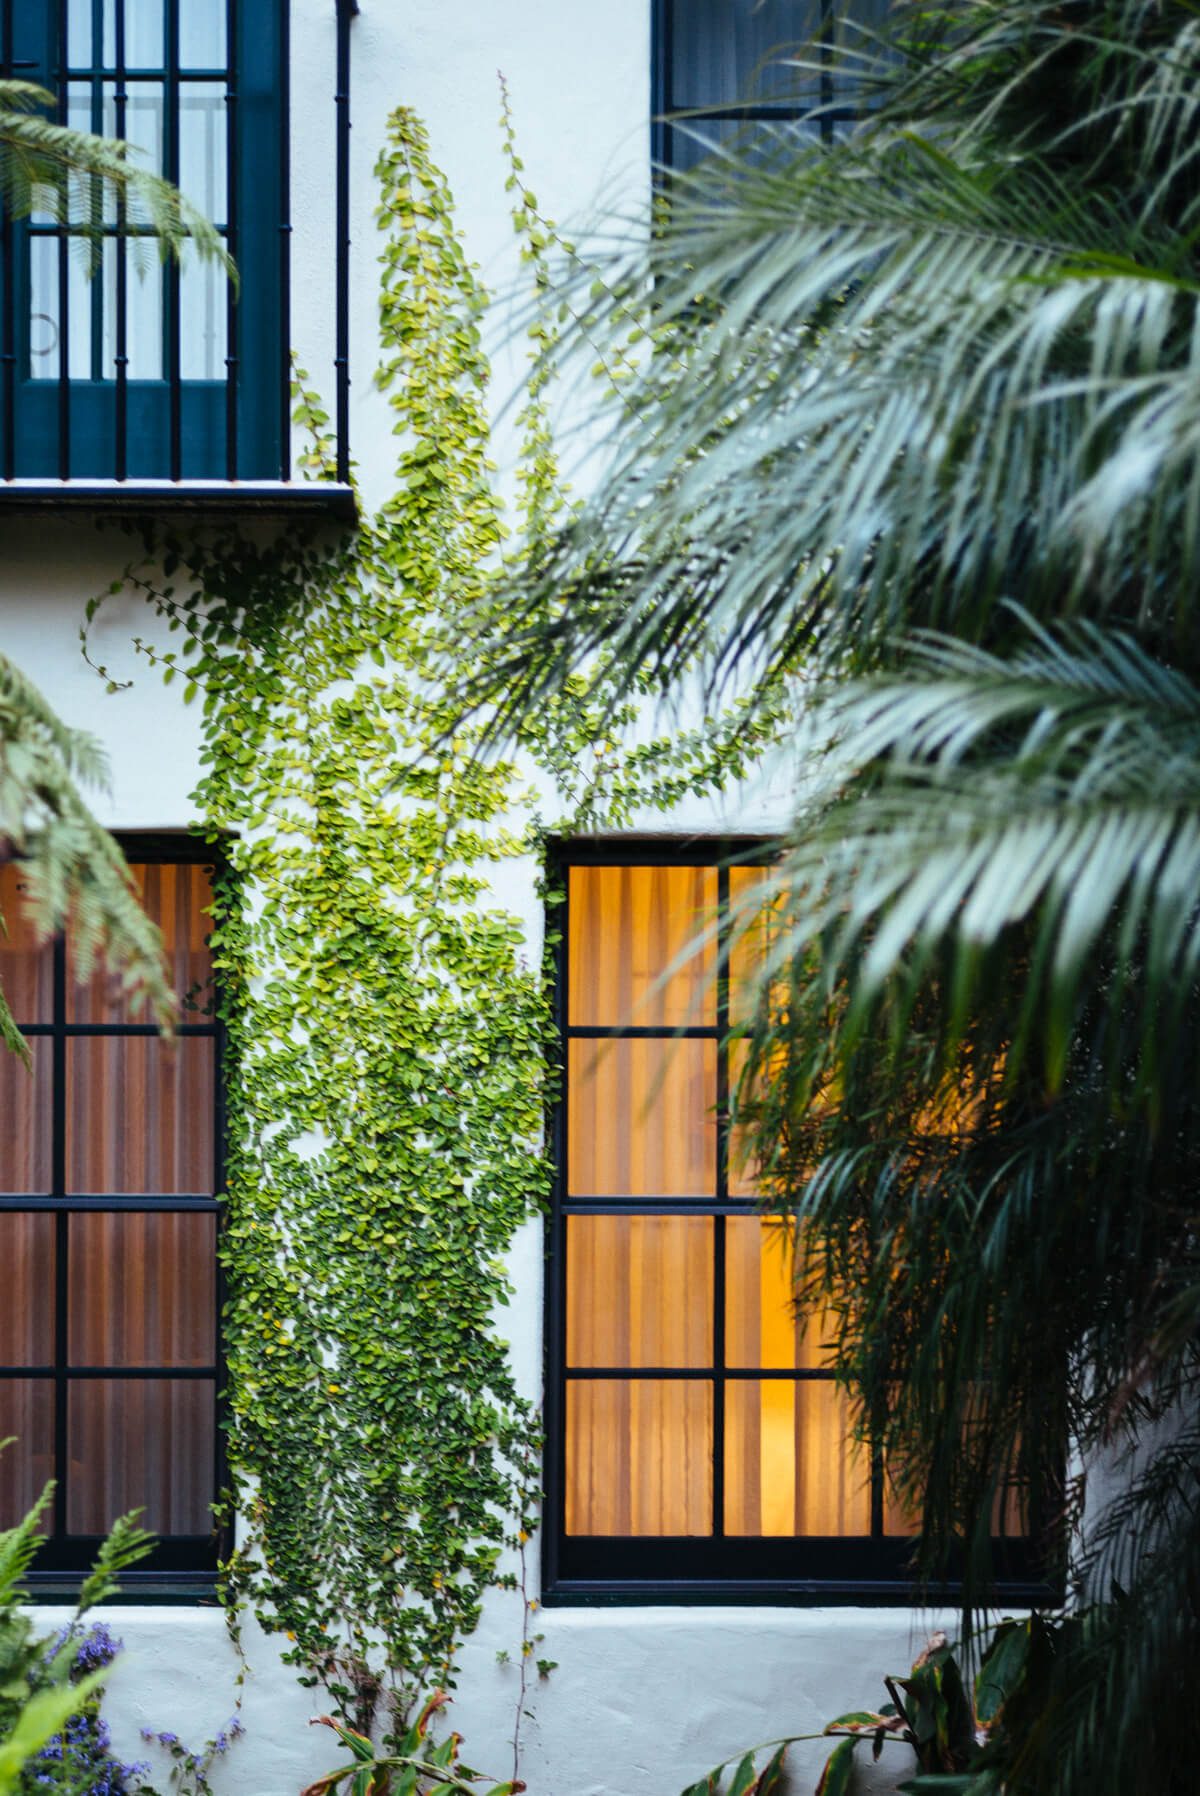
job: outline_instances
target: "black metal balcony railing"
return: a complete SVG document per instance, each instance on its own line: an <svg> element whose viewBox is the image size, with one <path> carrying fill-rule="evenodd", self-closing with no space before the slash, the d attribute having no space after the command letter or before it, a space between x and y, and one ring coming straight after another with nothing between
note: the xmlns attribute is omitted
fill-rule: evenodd
<svg viewBox="0 0 1200 1796"><path fill-rule="evenodd" d="M0 56L5 74L39 82L55 93L60 123L129 140L214 221L238 270L237 279L193 255L161 262L147 224L128 213L124 203L76 182L67 207L0 222L0 499L94 499L115 488L127 500L142 494L161 502L165 484L186 502L237 492L260 501L289 488L291 469L289 74L288 5L225 0L184 8L180 0L0 0ZM348 283L350 23L356 0L336 0L337 37L333 127L336 145L336 390L337 488L292 487L296 498L344 507L348 500Z"/></svg>

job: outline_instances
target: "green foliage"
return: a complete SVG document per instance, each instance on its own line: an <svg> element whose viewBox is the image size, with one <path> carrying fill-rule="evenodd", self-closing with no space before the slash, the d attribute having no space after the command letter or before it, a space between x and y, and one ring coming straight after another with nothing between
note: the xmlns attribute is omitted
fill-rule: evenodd
<svg viewBox="0 0 1200 1796"><path fill-rule="evenodd" d="M47 1486L36 1504L16 1527L0 1534L0 1796L27 1796L50 1785L61 1796L86 1796L87 1773L98 1770L91 1748L96 1748L117 1780L112 1789L123 1789L126 1768L107 1758L107 1737L99 1720L99 1696L108 1675L114 1646L102 1629L95 1649L80 1654L83 1617L98 1603L117 1593L119 1573L142 1559L153 1543L131 1514L117 1520L84 1584L71 1620L55 1639L37 1635L21 1587L41 1543L40 1521L54 1488Z"/></svg>
<svg viewBox="0 0 1200 1796"><path fill-rule="evenodd" d="M380 1752L371 1739L330 1717L320 1717L315 1724L329 1726L351 1753L350 1761L316 1780L301 1796L351 1796L516 1796L527 1787L517 1779L482 1790L486 1779L459 1761L460 1736L453 1732L438 1744L430 1736L429 1721L446 1700L444 1691L434 1692L411 1727L395 1741L393 1752Z"/></svg>
<svg viewBox="0 0 1200 1796"><path fill-rule="evenodd" d="M729 724L710 753L694 735L620 747L613 718L603 756L594 753L597 709L572 685L521 732L528 769L484 753L480 729L461 725L443 670L473 666L463 620L490 607L500 630L507 602L497 586L505 529L489 463L488 368L479 337L485 295L454 231L451 200L418 120L399 110L380 161L381 368L398 444L396 492L349 537L319 532L266 543L238 532L151 532L124 579L181 638L177 647L137 646L204 706L204 775L198 796L210 837L223 851L212 946L225 989L229 1087L228 1222L223 1232L232 1481L228 1507L244 1528L225 1576L228 1603L250 1602L307 1680L322 1682L358 1735L381 1731L400 1792L405 1721L422 1689L453 1684L455 1656L490 1584L512 1587L523 1604L516 1735L537 1644L522 1566L539 1490L539 1417L517 1390L498 1322L511 1294L503 1260L517 1227L545 1204L551 1176L541 1143L551 1045L548 1000L520 918L498 903L491 884L516 858L538 856L545 826L578 827L693 788L714 788L752 751ZM543 380L526 395L518 522L534 542L562 510ZM298 373L296 418L310 436L306 467L318 479L328 470L327 415ZM543 245L526 230L535 283Z"/></svg>
<svg viewBox="0 0 1200 1796"><path fill-rule="evenodd" d="M143 914L121 851L92 815L81 794L80 783L102 783L106 772L104 756L93 738L65 726L26 677L6 657L0 656L0 860L20 860L25 919L39 943L69 927L77 977L86 981L98 960L116 971L135 1006L147 1003L161 1025L170 1026L176 1007L165 976L159 933ZM28 1049L0 992L0 1042L28 1062Z"/></svg>
<svg viewBox="0 0 1200 1796"><path fill-rule="evenodd" d="M786 1747L801 1741L840 1735L821 1773L815 1796L847 1796L854 1786L856 1748L869 1744L873 1760L878 1760L888 1742L903 1745L916 1762L916 1774L898 1788L919 1793L942 1789L958 1791L960 1796L998 1796L1002 1787L994 1767L1013 1761L1013 1734L1027 1725L1044 1679L1072 1623L1049 1624L1036 1614L1023 1621L1004 1620L996 1627L980 1660L972 1692L967 1691L957 1657L942 1633L933 1635L906 1677L884 1678L891 1700L876 1711L856 1710L834 1718L819 1735L798 1735L751 1750L738 1761L730 1783L723 1786L720 1766L681 1796L767 1796L781 1776Z"/></svg>

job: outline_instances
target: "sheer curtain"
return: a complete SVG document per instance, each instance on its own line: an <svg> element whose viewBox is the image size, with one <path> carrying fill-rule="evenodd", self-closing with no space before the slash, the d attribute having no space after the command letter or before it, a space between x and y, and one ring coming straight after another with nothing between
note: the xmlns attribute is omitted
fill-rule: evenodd
<svg viewBox="0 0 1200 1796"><path fill-rule="evenodd" d="M632 1039L571 1036L567 1056L567 1199L626 1201L622 1212L569 1214L566 1220L566 1528L569 1535L656 1535L811 1536L864 1536L872 1531L869 1465L850 1440L846 1400L823 1366L828 1318L796 1322L789 1231L753 1214L753 1174L732 1175L727 1198L718 1183L718 1072L736 1078L731 1048L719 1039L715 939L718 886L715 866L571 867L567 963L569 1028L658 1031ZM746 1015L756 964L769 941L769 914L740 937L729 972L730 1013L736 1022ZM749 868L730 875L730 900L735 912L764 876ZM714 1517L714 1454L722 1452L724 1512ZM661 1204L670 1214L632 1214L637 1199ZM689 957L688 944L706 929L704 950ZM681 1039L678 1029L707 1032Z"/></svg>

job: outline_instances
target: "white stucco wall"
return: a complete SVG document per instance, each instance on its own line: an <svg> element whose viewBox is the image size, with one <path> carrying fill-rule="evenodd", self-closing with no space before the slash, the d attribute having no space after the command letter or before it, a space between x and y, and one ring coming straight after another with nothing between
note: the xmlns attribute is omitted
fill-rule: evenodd
<svg viewBox="0 0 1200 1796"><path fill-rule="evenodd" d="M472 254L496 289L513 280L514 262L499 136L497 69L509 79L526 176L547 213L575 224L603 204L643 204L648 160L649 0L609 0L603 7L541 0L366 0L354 28L352 442L369 500L387 493L394 450L386 404L371 390L376 284L373 163L387 111L402 99L427 119L435 156L448 173ZM879 1700L882 1672L904 1670L935 1620L904 1610L746 1608L580 1609L543 1612L541 1655L559 1662L547 1683L533 1683L522 1728L522 1773L535 1796L669 1796L731 1751L782 1732L815 1730L835 1712ZM134 677L133 689L109 696L78 655L83 601L110 580L122 540L99 538L88 520L1 521L0 640L70 722L91 728L108 746L114 783L98 807L106 822L126 829L182 827L191 819L201 720L131 652L131 637L161 633L143 607L125 598L105 607L91 646L116 678ZM294 344L316 383L333 388L333 0L293 0ZM216 1609L117 1606L108 1618L129 1649L115 1677L108 1709L119 1747L133 1753L141 1725L170 1730L197 1746L230 1717L236 1664ZM244 1738L217 1771L217 1790L230 1796L291 1796L329 1760L328 1748L304 1725L315 1701L252 1626ZM497 1592L467 1653L452 1721L465 1734L471 1763L510 1775L518 1673L495 1659L519 1644L519 1601ZM522 1388L538 1394L541 1362L541 1228L530 1224L513 1247L513 1270L520 1295L505 1319ZM721 804L702 802L670 820L682 830L770 830L788 818L790 773L787 767ZM526 916L535 950L541 923L531 874L506 870L502 898ZM796 1790L810 1789L825 1750L818 1744L797 1755ZM521 350L497 368L497 399L510 388Z"/></svg>

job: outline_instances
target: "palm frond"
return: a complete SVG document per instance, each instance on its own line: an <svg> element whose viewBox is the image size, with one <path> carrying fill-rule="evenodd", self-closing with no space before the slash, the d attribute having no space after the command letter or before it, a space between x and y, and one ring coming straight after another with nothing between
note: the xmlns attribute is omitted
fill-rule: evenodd
<svg viewBox="0 0 1200 1796"><path fill-rule="evenodd" d="M124 857L110 834L97 822L83 800L77 780L98 778L106 766L98 745L84 733L68 730L25 676L6 657L0 656L0 860L19 862L25 912L39 941L70 927L76 976L86 981L101 957L119 976L134 1004L147 1004L162 1027L171 1027L178 1005L166 977L159 932L142 911ZM16 1033L10 1017L5 1037Z"/></svg>
<svg viewBox="0 0 1200 1796"><path fill-rule="evenodd" d="M1008 1047L1012 1066L1031 1045L1029 1022L1036 1013L1053 1020L1039 1043L1052 1087L1062 1082L1073 1022L1103 985L1112 1005L1129 1007L1131 989L1157 1059L1169 1058L1184 1014L1179 1002L1200 973L1200 690L1126 636L1083 624L1037 637L1007 657L951 640L925 639L898 673L838 690L828 705L838 764L855 769L831 804L803 814L776 876L779 892L797 893L777 953L786 958L820 941L825 980L831 990L853 964L856 1015L873 1006L889 982L918 981L930 955L948 949L959 1014L970 1014L973 983L985 976L987 957L1027 923L1035 934L1023 1001L1028 1021Z"/></svg>
<svg viewBox="0 0 1200 1796"><path fill-rule="evenodd" d="M899 23L876 64L877 103L849 142L822 149L779 131L751 156L718 152L673 190L673 214L661 237L615 256L599 289L583 269L555 289L578 300L577 357L595 360L597 342L624 340L637 307L654 344L612 405L610 457L595 498L529 575L500 658L511 711L533 703L599 650L616 659L630 687L644 674L668 685L699 658L714 681L751 678L797 655L862 663L886 654L896 627L929 626L988 641L998 597L1016 595L1036 617L1109 616L1195 662L1200 646L1178 598L1200 572L1200 279L1192 232L1200 39L1189 10L1136 0L1081 0L1065 8L1006 0L984 6L948 5ZM1053 83L1054 112L1039 115L1031 102ZM912 45L918 31L938 42L938 58ZM987 105L969 103L986 79Z"/></svg>
<svg viewBox="0 0 1200 1796"><path fill-rule="evenodd" d="M162 255L182 256L189 249L204 260L215 260L233 277L234 269L223 239L215 226L170 183L141 164L137 146L69 128L44 115L57 104L52 93L27 81L0 78L0 206L13 218L38 212L67 227L90 249L94 265L105 223L101 195L115 194L126 207L127 225Z"/></svg>

